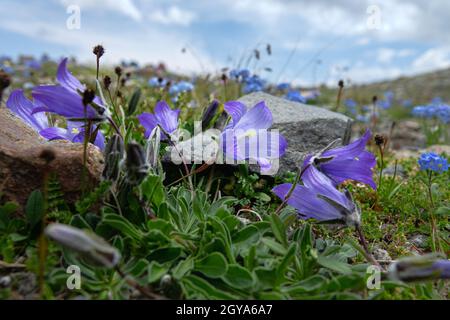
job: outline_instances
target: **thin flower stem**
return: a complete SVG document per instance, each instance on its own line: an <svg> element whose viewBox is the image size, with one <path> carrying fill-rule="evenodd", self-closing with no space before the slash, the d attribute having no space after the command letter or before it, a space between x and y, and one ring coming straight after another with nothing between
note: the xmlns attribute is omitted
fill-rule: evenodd
<svg viewBox="0 0 450 320"><path fill-rule="evenodd" d="M142 286L133 279L129 277L117 266L116 265L115 269L122 279L126 281L129 285L137 290L143 295L149 299L160 300L164 299L165 298L148 290L144 287Z"/></svg>
<svg viewBox="0 0 450 320"><path fill-rule="evenodd" d="M380 265L378 261L374 258L372 254L368 248L367 242L363 233L360 225L357 225L355 228L358 235L359 241L364 250L366 254L366 259L373 264L379 267L380 267Z"/></svg>
<svg viewBox="0 0 450 320"><path fill-rule="evenodd" d="M306 170L312 164L308 164L301 169L299 169L299 171L294 182L291 187L284 199L283 201L278 207L275 212L275 214L279 214L279 213L287 203L287 202L295 189L303 174Z"/></svg>
<svg viewBox="0 0 450 320"><path fill-rule="evenodd" d="M193 184L191 174L186 162L178 148L177 149L176 143L173 142L171 136L162 126L158 125L163 133L168 137L168 140L171 145L172 145L182 161L183 165L186 175L185 177L187 177L191 191L193 197L195 193Z"/></svg>
<svg viewBox="0 0 450 320"><path fill-rule="evenodd" d="M439 251L437 250L438 248L440 252L442 249L440 239L438 233L435 216L434 215L434 203L431 185L432 187L432 171L428 169L428 178L427 189L430 202L430 209L431 225L432 247L433 252Z"/></svg>
<svg viewBox="0 0 450 320"><path fill-rule="evenodd" d="M379 148L380 156L380 168L379 173L378 188L381 189L383 173L384 163L384 148L380 145L377 147Z"/></svg>

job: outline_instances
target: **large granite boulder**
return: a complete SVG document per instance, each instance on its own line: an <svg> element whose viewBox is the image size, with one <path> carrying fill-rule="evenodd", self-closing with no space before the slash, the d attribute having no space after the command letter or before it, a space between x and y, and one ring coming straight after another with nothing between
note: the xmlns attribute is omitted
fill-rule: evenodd
<svg viewBox="0 0 450 320"><path fill-rule="evenodd" d="M48 142L6 108L0 108L0 193L4 200L10 200L15 201L23 207L29 195L33 190L42 189L45 173L55 174L59 182L66 199L71 202L79 197L82 183L86 183L92 186L99 182L104 162L102 153L98 148L90 144L87 151L87 179L82 180L83 172L83 145L64 141L56 141Z"/></svg>
<svg viewBox="0 0 450 320"><path fill-rule="evenodd" d="M257 103L264 100L267 106L271 110L273 117L273 129L278 129L288 141L288 148L285 156L281 159L279 172L284 172L289 170L295 171L304 158L309 153L318 151L337 138L341 138L343 144L347 144L351 136L351 131L352 119L344 115L321 108L290 101L261 92L255 92L242 97L238 100L243 103L249 108L253 107Z"/></svg>

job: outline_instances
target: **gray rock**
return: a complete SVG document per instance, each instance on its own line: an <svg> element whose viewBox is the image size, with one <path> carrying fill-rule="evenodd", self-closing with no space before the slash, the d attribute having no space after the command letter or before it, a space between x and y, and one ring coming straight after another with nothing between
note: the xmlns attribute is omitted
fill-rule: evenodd
<svg viewBox="0 0 450 320"><path fill-rule="evenodd" d="M321 150L331 142L340 137L345 145L349 142L351 134L352 119L344 115L330 111L326 109L289 101L283 98L276 97L262 92L255 92L242 97L238 100L243 103L249 108L264 100L267 106L271 110L273 117L273 129L278 129L288 141L288 148L286 153L280 163L280 172L284 172L289 170L294 171L301 165L302 161L307 154Z"/></svg>
<svg viewBox="0 0 450 320"><path fill-rule="evenodd" d="M424 235L420 234L415 234L417 235L412 236L409 240L413 245L419 248L426 248L427 246L428 237Z"/></svg>
<svg viewBox="0 0 450 320"><path fill-rule="evenodd" d="M385 250L380 248L376 248L373 252L373 254L374 258L378 261L382 261L384 263L392 261L392 259L389 253Z"/></svg>

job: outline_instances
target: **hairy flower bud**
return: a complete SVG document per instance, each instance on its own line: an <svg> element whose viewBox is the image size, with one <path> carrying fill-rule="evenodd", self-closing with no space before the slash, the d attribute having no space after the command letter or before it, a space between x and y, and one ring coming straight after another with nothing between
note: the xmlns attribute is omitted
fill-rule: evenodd
<svg viewBox="0 0 450 320"><path fill-rule="evenodd" d="M388 278L399 281L408 282L426 281L440 279L450 279L450 260L444 259L439 259L437 255L433 254L409 257L393 262L389 267L388 274Z"/></svg>
<svg viewBox="0 0 450 320"><path fill-rule="evenodd" d="M116 181L119 177L120 169L125 153L123 140L118 134L114 134L109 140L106 146L104 151L105 165L102 175L104 179L112 181Z"/></svg>
<svg viewBox="0 0 450 320"><path fill-rule="evenodd" d="M215 116L219 107L219 103L217 100L213 100L212 102L204 112L202 116L202 130L204 130L208 128L211 122Z"/></svg>
<svg viewBox="0 0 450 320"><path fill-rule="evenodd" d="M149 166L146 160L146 155L141 145L132 142L127 145L126 156L126 167L127 179L129 183L133 185L137 185L144 180L149 170Z"/></svg>
<svg viewBox="0 0 450 320"><path fill-rule="evenodd" d="M93 233L90 233L71 226L57 223L52 223L45 230L45 234L50 238L61 245L79 253L83 257L94 264L108 268L114 267L120 260L120 254L118 250L110 245L102 238Z"/></svg>

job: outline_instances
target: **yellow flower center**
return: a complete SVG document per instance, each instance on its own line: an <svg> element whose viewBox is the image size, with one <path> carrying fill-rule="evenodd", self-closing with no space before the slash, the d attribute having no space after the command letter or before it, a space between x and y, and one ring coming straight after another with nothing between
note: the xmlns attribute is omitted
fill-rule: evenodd
<svg viewBox="0 0 450 320"><path fill-rule="evenodd" d="M79 134L80 132L78 128L72 128L71 133L74 134Z"/></svg>

